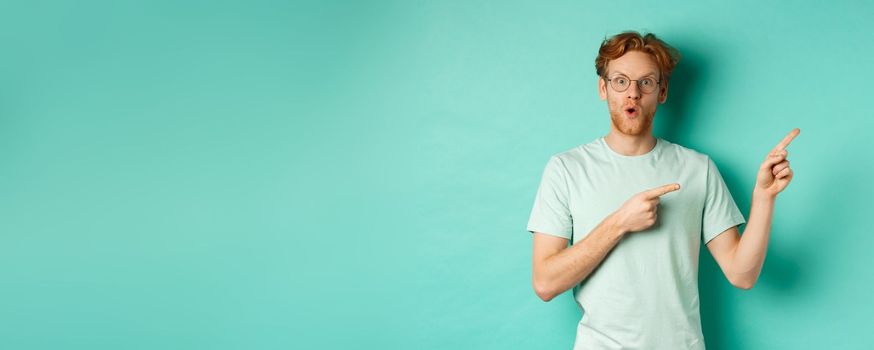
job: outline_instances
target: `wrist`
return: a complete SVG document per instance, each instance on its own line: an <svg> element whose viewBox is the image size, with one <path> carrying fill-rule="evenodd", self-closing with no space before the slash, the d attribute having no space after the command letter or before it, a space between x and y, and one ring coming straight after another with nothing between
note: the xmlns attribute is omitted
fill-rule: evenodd
<svg viewBox="0 0 874 350"><path fill-rule="evenodd" d="M776 197L776 194L771 194L766 192L766 191L756 188L753 192L752 199L753 201L760 202L771 202L775 201Z"/></svg>
<svg viewBox="0 0 874 350"><path fill-rule="evenodd" d="M614 237L622 239L628 231L621 223L615 212L609 216L607 218L605 223L609 230L613 235Z"/></svg>

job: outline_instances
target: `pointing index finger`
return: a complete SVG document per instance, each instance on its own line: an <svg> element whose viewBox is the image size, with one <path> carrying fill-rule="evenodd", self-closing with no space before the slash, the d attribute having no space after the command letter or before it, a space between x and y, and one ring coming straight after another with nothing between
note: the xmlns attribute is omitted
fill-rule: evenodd
<svg viewBox="0 0 874 350"><path fill-rule="evenodd" d="M664 185L659 187L648 190L644 192L648 198L655 198L680 189L680 186L677 182L672 184Z"/></svg>
<svg viewBox="0 0 874 350"><path fill-rule="evenodd" d="M800 133L800 129L796 128L795 128L775 147L773 151L777 152L782 151L787 147L796 136Z"/></svg>

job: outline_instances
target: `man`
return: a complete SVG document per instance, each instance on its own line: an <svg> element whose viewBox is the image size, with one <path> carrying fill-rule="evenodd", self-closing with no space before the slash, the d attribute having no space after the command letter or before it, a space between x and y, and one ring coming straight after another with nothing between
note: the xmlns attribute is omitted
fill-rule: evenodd
<svg viewBox="0 0 874 350"><path fill-rule="evenodd" d="M759 277L765 257L775 199L794 177L785 149L800 130L794 129L769 152L758 171L748 223L741 237L737 226L745 222L713 161L706 155L653 136L652 125L657 106L666 101L670 75L679 59L679 53L654 35L625 32L603 41L595 62L600 98L607 101L611 122L609 135L552 156L547 163L528 223L528 231L533 232L533 287L540 298L547 301L571 288L583 315L577 327L574 349L705 349L699 314L698 277L699 248L702 240L732 285L742 289L751 289Z"/></svg>

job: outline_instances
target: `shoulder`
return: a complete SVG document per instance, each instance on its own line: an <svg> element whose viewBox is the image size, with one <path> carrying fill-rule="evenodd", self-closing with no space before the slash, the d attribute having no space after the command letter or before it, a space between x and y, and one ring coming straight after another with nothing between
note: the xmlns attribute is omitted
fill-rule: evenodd
<svg viewBox="0 0 874 350"><path fill-rule="evenodd" d="M568 168L583 164L601 152L602 143L597 139L587 143L578 145L554 154L550 158L550 163L555 163L555 165L560 165Z"/></svg>
<svg viewBox="0 0 874 350"><path fill-rule="evenodd" d="M665 144L663 153L670 156L673 156L689 165L696 165L707 166L712 161L709 155L692 148L686 147L677 143L673 143L663 139L659 140Z"/></svg>

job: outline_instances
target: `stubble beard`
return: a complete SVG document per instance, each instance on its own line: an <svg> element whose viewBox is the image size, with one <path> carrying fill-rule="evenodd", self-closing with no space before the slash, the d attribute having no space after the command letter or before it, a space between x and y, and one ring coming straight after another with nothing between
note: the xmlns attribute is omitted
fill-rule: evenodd
<svg viewBox="0 0 874 350"><path fill-rule="evenodd" d="M652 126L654 117L654 113L650 113L639 115L638 118L630 119L624 116L624 112L620 110L617 112L611 112L611 122L616 129L622 133L631 136L639 136L650 130Z"/></svg>

